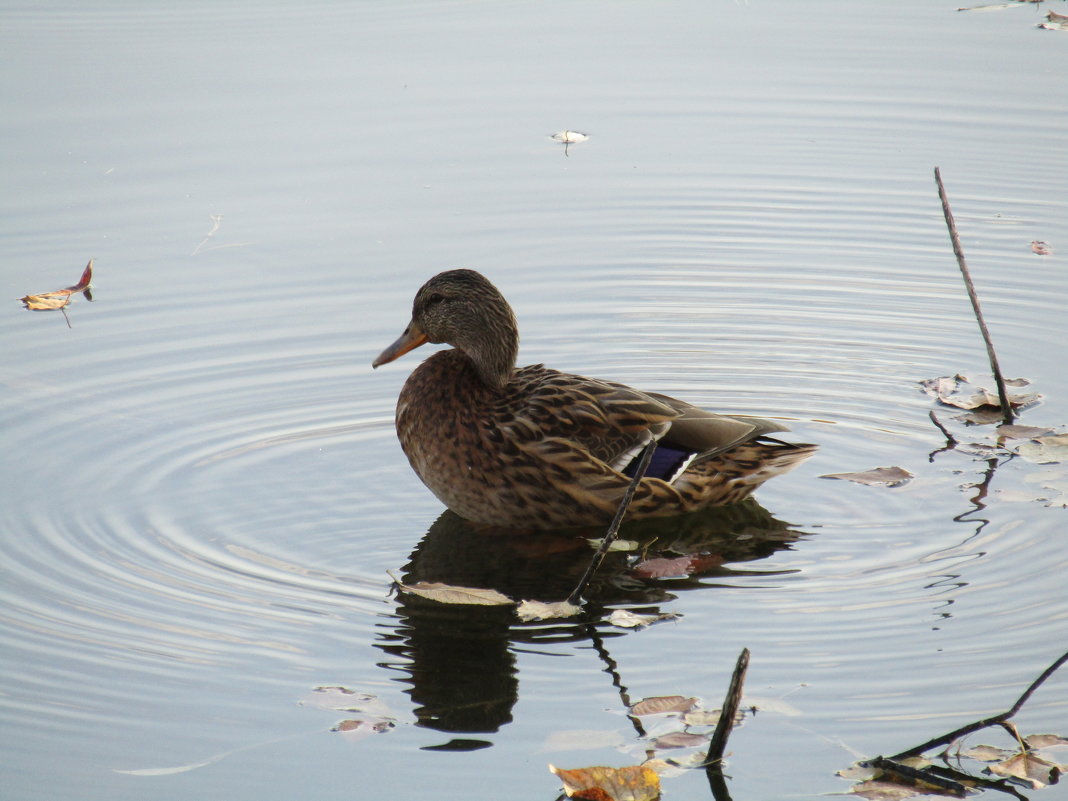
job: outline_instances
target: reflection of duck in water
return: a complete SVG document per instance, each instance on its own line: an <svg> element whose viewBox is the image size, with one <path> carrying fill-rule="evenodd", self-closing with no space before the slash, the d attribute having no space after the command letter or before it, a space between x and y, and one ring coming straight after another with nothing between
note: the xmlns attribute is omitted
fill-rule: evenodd
<svg viewBox="0 0 1068 801"><path fill-rule="evenodd" d="M520 625L511 606L449 605L404 592L399 594L396 623L380 629L377 646L391 656L382 664L404 675L420 726L453 733L491 733L510 722L519 690L515 646L537 647L547 642L588 641L597 636L609 636L609 627L599 621L606 605L633 604L648 613L674 598L674 593L708 586L707 580L754 573L734 565L761 559L791 547L801 534L751 500L686 516L627 523L620 536L637 544L635 552L610 552L585 596L588 601L583 617ZM534 538L472 526L448 510L439 517L413 552L402 573L405 584L423 581L496 590L514 599L560 600L569 594L588 564L593 549L583 537L549 533ZM682 564L679 574L690 579L666 578L663 569L647 570L647 566L666 563ZM464 739L442 747L469 748L488 743Z"/></svg>
<svg viewBox="0 0 1068 801"><path fill-rule="evenodd" d="M376 368L427 342L451 344L453 349L436 353L422 363L407 380L398 400L396 422L401 445L420 478L450 509L468 520L500 526L541 529L605 524L611 519L629 482L628 474L646 443L655 440L659 446L629 508L629 519L677 515L743 500L764 481L791 469L814 452L815 445L786 443L765 436L786 427L769 419L718 415L667 396L642 392L620 384L555 371L540 365L517 368L518 334L514 313L500 292L482 275L470 270L453 270L436 275L416 293L410 326L373 362Z"/></svg>

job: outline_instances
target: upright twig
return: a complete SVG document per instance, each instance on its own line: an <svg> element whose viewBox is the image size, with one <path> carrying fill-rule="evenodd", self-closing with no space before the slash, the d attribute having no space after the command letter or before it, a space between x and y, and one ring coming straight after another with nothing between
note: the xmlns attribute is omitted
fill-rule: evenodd
<svg viewBox="0 0 1068 801"><path fill-rule="evenodd" d="M934 172L944 215L948 228L954 253L956 257L977 322L984 340L989 360L996 384L1002 411L1002 419L1005 424L1013 424L1014 416L1008 397L993 345L981 311L980 303L968 270L954 219L941 177L939 168L935 167Z"/></svg>
<svg viewBox="0 0 1068 801"><path fill-rule="evenodd" d="M632 500L638 485L645 474L652 456L657 444L656 440L651 440L642 451L641 457L631 481L626 490L617 510L614 518L585 572L572 592L568 597L566 603L578 606L582 596L596 571L600 566L612 543L616 537L624 516Z"/></svg>
<svg viewBox="0 0 1068 801"><path fill-rule="evenodd" d="M750 655L749 649L744 647L737 660L717 723L711 739L705 761L706 767L714 765L718 768L723 756L729 736L735 721L741 700L745 677L749 663Z"/></svg>

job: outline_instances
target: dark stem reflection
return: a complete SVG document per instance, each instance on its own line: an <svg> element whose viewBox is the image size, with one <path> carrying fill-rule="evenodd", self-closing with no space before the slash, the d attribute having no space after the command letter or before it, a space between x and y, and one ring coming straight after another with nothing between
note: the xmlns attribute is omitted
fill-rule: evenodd
<svg viewBox="0 0 1068 801"><path fill-rule="evenodd" d="M626 605L634 611L656 613L680 591L713 588L708 579L770 573L738 567L790 548L803 534L770 514L753 499L743 503L680 518L633 522L622 527L620 538L638 543L636 551L611 551L586 593L583 614L573 619L520 623L512 606L448 605L403 592L398 596L396 618L382 628L375 645L391 657L380 666L400 673L414 704L418 725L458 735L491 734L510 722L520 687L515 653L551 643L590 642L625 698L619 669L608 652L608 640L627 633L602 621L607 605ZM516 600L560 601L568 597L594 553L587 538L601 536L599 531L526 534L476 528L449 511L438 518L411 555L400 576L406 584L422 581L494 589ZM690 556L688 575L665 578L640 566ZM484 740L463 737L439 747L467 749L490 744Z"/></svg>

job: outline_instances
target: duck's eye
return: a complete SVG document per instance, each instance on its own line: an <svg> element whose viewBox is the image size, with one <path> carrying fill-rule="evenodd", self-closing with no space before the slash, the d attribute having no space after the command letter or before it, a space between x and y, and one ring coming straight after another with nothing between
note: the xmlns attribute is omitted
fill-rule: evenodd
<svg viewBox="0 0 1068 801"><path fill-rule="evenodd" d="M435 292L427 299L427 305L434 305L441 302L445 300L445 298L442 294Z"/></svg>

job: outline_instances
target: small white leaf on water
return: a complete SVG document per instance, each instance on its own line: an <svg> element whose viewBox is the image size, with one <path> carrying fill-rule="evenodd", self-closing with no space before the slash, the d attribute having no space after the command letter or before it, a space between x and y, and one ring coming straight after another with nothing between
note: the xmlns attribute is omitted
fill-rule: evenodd
<svg viewBox="0 0 1068 801"><path fill-rule="evenodd" d="M565 130L553 134L551 138L555 141L567 144L572 144L584 142L589 139L589 135L577 131L569 130Z"/></svg>
<svg viewBox="0 0 1068 801"><path fill-rule="evenodd" d="M617 609L608 617L608 621L611 625L623 628L641 628L663 620L676 619L681 616L677 613L665 613L650 615L640 615L625 609Z"/></svg>

